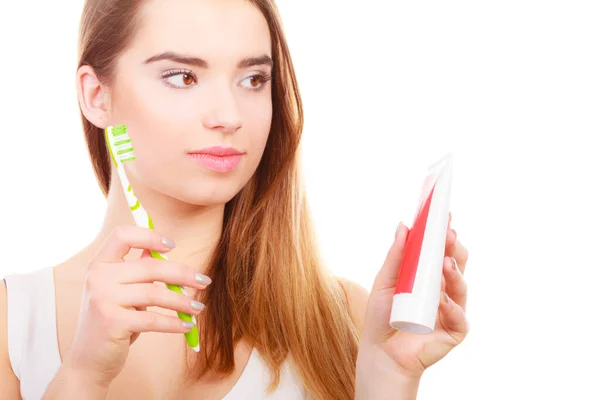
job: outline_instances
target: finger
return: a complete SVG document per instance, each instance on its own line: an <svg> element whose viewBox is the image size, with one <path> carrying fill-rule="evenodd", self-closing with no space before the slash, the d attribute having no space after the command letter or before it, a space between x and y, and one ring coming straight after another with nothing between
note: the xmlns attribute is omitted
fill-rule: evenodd
<svg viewBox="0 0 600 400"><path fill-rule="evenodd" d="M450 212L449 211L448 227L449 230L451 226L452 217L452 213Z"/></svg>
<svg viewBox="0 0 600 400"><path fill-rule="evenodd" d="M117 280L121 283L145 283L162 282L174 285L179 285L197 288L204 288L212 282L208 276L198 273L193 267L168 261L161 260L153 258L143 258L138 260L125 262L126 268L119 268Z"/></svg>
<svg viewBox="0 0 600 400"><path fill-rule="evenodd" d="M445 251L445 255L450 256L452 256L454 251L455 246L457 242L457 234L455 230L453 229L448 229L447 232L446 236Z"/></svg>
<svg viewBox="0 0 600 400"><path fill-rule="evenodd" d="M398 226L396 233L394 242L388 252L382 267L378 273L375 279L372 290L390 289L396 286L399 271L409 230L402 222Z"/></svg>
<svg viewBox="0 0 600 400"><path fill-rule="evenodd" d="M150 251L148 249L144 249L141 254L140 257L141 258L150 258L152 257Z"/></svg>
<svg viewBox="0 0 600 400"><path fill-rule="evenodd" d="M442 293L446 291L446 281L444 276L442 274L442 278L441 289L440 293Z"/></svg>
<svg viewBox="0 0 600 400"><path fill-rule="evenodd" d="M156 232L152 230L135 226L119 226L113 230L103 244L101 248L94 258L95 261L106 262L118 262L122 261L124 256L133 248L154 250L160 252L167 252L176 246L171 240L164 238Z"/></svg>
<svg viewBox="0 0 600 400"><path fill-rule="evenodd" d="M461 308L466 309L467 295L467 284L458 268L454 259L450 257L445 257L443 265L443 275L445 283L445 288L444 290Z"/></svg>
<svg viewBox="0 0 600 400"><path fill-rule="evenodd" d="M142 308L149 307L159 307L189 314L197 314L205 309L205 305L190 298L183 294L180 294L170 290L165 287L149 283L147 284L137 284L123 285L117 295L118 297L117 301L121 306L128 307Z"/></svg>
<svg viewBox="0 0 600 400"><path fill-rule="evenodd" d="M464 274L466 266L468 259L468 251L466 247L458 240L454 247L453 252L450 256L454 257L457 263L458 267L462 274Z"/></svg>
<svg viewBox="0 0 600 400"><path fill-rule="evenodd" d="M150 332L173 333L185 333L189 331L194 327L193 323L183 321L177 317L165 315L150 311L141 311L125 310L123 316L125 322L125 326L131 333Z"/></svg>
<svg viewBox="0 0 600 400"><path fill-rule="evenodd" d="M457 343L462 342L466 336L469 330L469 325L466 316L466 312L460 306L455 303L451 297L444 293L441 297L439 306L440 314L440 323L447 333L455 339Z"/></svg>

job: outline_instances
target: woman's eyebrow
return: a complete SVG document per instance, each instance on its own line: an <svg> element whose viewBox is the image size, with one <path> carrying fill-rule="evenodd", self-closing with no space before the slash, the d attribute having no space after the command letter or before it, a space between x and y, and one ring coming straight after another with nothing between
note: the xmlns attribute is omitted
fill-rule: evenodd
<svg viewBox="0 0 600 400"><path fill-rule="evenodd" d="M168 51L153 56L144 61L144 65L163 60L168 60L183 64L195 66L202 68L208 68L208 63L203 59ZM238 69L246 68L263 65L273 68L273 61L271 57L266 55L255 57L251 57L243 59L238 63Z"/></svg>

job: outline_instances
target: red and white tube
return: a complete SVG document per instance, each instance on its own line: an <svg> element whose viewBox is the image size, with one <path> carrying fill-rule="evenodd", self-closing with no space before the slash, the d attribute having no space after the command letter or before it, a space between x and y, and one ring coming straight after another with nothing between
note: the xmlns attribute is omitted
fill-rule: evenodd
<svg viewBox="0 0 600 400"><path fill-rule="evenodd" d="M390 324L395 329L412 333L424 334L431 333L434 329L439 305L442 276L442 269L449 218L449 207L452 171L452 155L449 154L429 167L427 177L424 183L418 209L413 225L408 234L403 259L401 264L391 311Z"/></svg>

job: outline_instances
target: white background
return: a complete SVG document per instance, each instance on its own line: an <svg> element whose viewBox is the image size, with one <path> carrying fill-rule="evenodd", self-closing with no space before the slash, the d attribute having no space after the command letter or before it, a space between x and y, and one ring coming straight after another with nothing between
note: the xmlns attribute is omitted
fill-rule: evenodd
<svg viewBox="0 0 600 400"><path fill-rule="evenodd" d="M425 373L418 399L599 399L598 347L600 218L598 136L600 121L600 11L595 1L432 1L428 2L279 0L279 4L305 102L306 120L304 151L306 178L323 253L330 269L369 288L393 238L395 227L401 219L410 225L426 167L448 151L456 153L451 205L455 229L471 253L466 277L470 291L468 314L473 329L465 342ZM0 275L30 271L61 262L91 240L100 226L105 204L89 164L80 125L74 85L77 30L82 1L73 1L59 12L57 2L26 1L1 6L0 17L0 103L2 130L0 237L3 246Z"/></svg>

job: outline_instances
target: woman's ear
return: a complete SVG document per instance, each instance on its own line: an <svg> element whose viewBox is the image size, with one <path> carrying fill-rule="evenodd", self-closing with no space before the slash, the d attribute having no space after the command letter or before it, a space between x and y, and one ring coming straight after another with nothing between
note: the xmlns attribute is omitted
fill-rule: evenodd
<svg viewBox="0 0 600 400"><path fill-rule="evenodd" d="M92 67L85 65L79 68L76 75L76 83L79 103L82 111L86 119L96 126L103 129L108 126L108 104L109 94L107 89L98 79Z"/></svg>

